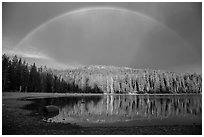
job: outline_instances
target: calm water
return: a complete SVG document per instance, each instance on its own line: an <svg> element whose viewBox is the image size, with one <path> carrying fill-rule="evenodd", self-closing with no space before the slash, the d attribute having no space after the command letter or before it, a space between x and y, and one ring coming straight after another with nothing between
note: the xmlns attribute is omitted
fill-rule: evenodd
<svg viewBox="0 0 204 137"><path fill-rule="evenodd" d="M33 101L33 103L26 106L25 108L29 109L38 114L41 115L43 120L47 122L75 123L84 126L135 126L158 125L181 125L198 124L202 124L202 99L201 95L97 95L91 96L87 95L85 96L74 96L53 98L49 98L27 99ZM50 115L43 116L42 113L43 108L49 105L53 105L58 107L57 113L50 113Z"/></svg>

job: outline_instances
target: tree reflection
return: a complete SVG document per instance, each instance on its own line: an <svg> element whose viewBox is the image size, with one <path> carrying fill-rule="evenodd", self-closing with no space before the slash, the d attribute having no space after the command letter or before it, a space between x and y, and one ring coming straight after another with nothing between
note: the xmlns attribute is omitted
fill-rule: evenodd
<svg viewBox="0 0 204 137"><path fill-rule="evenodd" d="M74 118L78 120L93 122L106 122L125 121L129 120L152 119L162 119L170 117L184 116L193 117L202 117L202 101L200 96L175 96L143 95L138 95L140 96L134 95L105 95L102 99L98 100L96 99L94 100L90 98L88 100L85 96L85 103L82 103L79 98L74 104L70 99L68 104L60 106L59 115L55 117L50 119L50 120L55 122L66 121L67 118L68 120L69 123L70 118Z"/></svg>

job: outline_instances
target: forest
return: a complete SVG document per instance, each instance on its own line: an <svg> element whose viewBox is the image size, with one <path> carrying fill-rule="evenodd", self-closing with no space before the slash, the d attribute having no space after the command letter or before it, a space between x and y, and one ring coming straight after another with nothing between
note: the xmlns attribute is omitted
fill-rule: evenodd
<svg viewBox="0 0 204 137"><path fill-rule="evenodd" d="M194 73L193 74L185 73L177 73L159 70L143 69L135 69L124 67L105 66L101 65L89 66L83 66L73 69L59 70L53 69L49 69L45 66L37 67L34 63L30 65L21 59L16 56L11 58L4 54L2 57L2 91L5 92L13 91L14 92L38 92L61 93L108 93L131 94L163 94L167 93L171 94L184 93L202 93L202 75Z"/></svg>

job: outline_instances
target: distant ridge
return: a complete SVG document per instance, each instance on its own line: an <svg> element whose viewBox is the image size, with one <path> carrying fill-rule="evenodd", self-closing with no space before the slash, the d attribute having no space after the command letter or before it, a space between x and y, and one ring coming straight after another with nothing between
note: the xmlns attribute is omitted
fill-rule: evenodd
<svg viewBox="0 0 204 137"><path fill-rule="evenodd" d="M87 90L86 87L90 87L91 89L95 89L99 90L104 93L135 93L133 94L142 93L150 93L148 94L157 93L201 93L202 81L202 75L194 73L193 74L185 73L178 73L167 71L161 70L141 69L137 69L126 67L121 67L101 65L89 65L87 66L81 66L74 69L57 70L53 73L62 78L67 82L72 85L74 85L81 89L85 92L88 92L88 88Z"/></svg>

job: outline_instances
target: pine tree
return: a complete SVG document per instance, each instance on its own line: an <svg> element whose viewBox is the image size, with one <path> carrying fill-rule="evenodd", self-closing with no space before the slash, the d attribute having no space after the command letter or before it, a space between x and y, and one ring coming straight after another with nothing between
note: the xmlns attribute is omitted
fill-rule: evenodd
<svg viewBox="0 0 204 137"><path fill-rule="evenodd" d="M9 72L8 71L10 64L9 59L10 61L9 57L8 57L4 54L2 57L2 87L3 91L7 91L9 87L8 88L9 80Z"/></svg>

